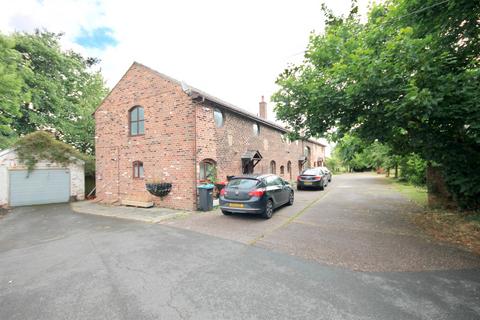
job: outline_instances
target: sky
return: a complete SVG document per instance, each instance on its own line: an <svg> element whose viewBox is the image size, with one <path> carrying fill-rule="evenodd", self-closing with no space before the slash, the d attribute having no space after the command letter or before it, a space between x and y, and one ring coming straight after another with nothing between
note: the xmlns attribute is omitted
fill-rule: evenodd
<svg viewBox="0 0 480 320"><path fill-rule="evenodd" d="M324 2L337 14L347 14L351 5L351 0L245 0L241 1L203 0L166 1L142 0L128 1L111 0L0 0L0 32L5 33L16 31L32 31L40 27L50 31L63 33L62 46L66 49L72 49L86 56L101 58L100 69L108 85L111 89L135 60L156 70L211 94L255 114L258 114L258 104L263 94L268 104L268 118L274 120L273 104L268 100L276 90L275 79L290 63L300 63L311 32L321 33L324 29L324 20L319 6ZM365 14L369 0L359 0L360 12Z"/></svg>

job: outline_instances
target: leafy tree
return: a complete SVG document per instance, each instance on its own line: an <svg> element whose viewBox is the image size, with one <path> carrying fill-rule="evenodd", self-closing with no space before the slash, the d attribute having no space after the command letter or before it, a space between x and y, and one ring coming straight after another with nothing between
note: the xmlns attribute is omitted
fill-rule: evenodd
<svg viewBox="0 0 480 320"><path fill-rule="evenodd" d="M340 172L342 169L343 171L343 164L341 160L335 152L333 151L330 157L326 158L326 165L331 171L336 172Z"/></svg>
<svg viewBox="0 0 480 320"><path fill-rule="evenodd" d="M370 166L375 169L381 168L388 169L392 167L390 163L392 155L391 154L391 149L387 146L376 141L367 147L366 154L368 154Z"/></svg>
<svg viewBox="0 0 480 320"><path fill-rule="evenodd" d="M439 165L444 174L447 185L459 203L465 207L480 207L480 175L478 168L480 155L480 2L468 0L393 0L373 6L369 13L368 22L360 24L355 8L347 18L336 17L326 10L327 21L326 32L321 35L311 35L304 63L288 68L276 80L281 89L273 96L278 118L288 123L293 130L315 136L334 131L330 138L337 140L347 134L354 134L366 143L377 141L391 148L392 154L407 155L414 153L422 159Z"/></svg>
<svg viewBox="0 0 480 320"><path fill-rule="evenodd" d="M413 153L409 155L402 157L399 164L400 168L400 177L399 175L400 180L403 180L415 185L426 185L426 171L427 163L420 157L416 154Z"/></svg>
<svg viewBox="0 0 480 320"><path fill-rule="evenodd" d="M365 168L363 163L365 163L360 156L366 146L361 139L353 135L345 135L338 143L338 144L335 148L337 152L339 157L347 168L349 172L353 170L361 170Z"/></svg>
<svg viewBox="0 0 480 320"><path fill-rule="evenodd" d="M0 149L7 147L13 140L15 133L11 126L14 117L20 117L20 106L28 97L25 91L25 86L23 77L27 71L23 64L21 55L14 48L14 41L8 37L0 34Z"/></svg>
<svg viewBox="0 0 480 320"><path fill-rule="evenodd" d="M359 171L370 170L380 168L390 168L392 164L391 161L392 156L390 148L376 141L370 144L365 142L357 136L350 134L348 134L339 140L333 152L348 169L348 171Z"/></svg>
<svg viewBox="0 0 480 320"><path fill-rule="evenodd" d="M24 81L30 92L31 99L20 105L21 116L14 119L13 126L18 133L22 135L38 130L51 130L63 141L86 153L92 153L94 142L94 123L91 114L100 103L107 92L103 79L99 71L93 71L92 67L99 61L92 58L85 58L73 51L62 51L59 42L62 35L43 31L37 31L33 34L23 33L13 33L14 49L23 57L23 62L32 72L26 73Z"/></svg>

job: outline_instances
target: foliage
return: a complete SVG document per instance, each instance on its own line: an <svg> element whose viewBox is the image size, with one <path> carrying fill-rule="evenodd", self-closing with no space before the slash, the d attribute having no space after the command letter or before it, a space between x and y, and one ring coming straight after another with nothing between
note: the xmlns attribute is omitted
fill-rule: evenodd
<svg viewBox="0 0 480 320"><path fill-rule="evenodd" d="M27 71L23 64L21 54L14 49L14 41L10 38L5 36L0 33L0 150L5 148L10 145L15 136L15 132L11 126L13 118L21 116L20 109L20 105L29 97L25 92L25 84L23 78Z"/></svg>
<svg viewBox="0 0 480 320"><path fill-rule="evenodd" d="M5 38L14 45L11 50L16 58L16 64L23 66L26 72L19 72L15 75L23 85L24 90L29 93L29 99L22 99L16 98L15 92L8 93L8 97L16 107L17 112L11 112L10 119L12 119L10 129L21 135L40 130L49 130L54 131L59 139L86 153L93 153L94 139L94 124L92 114L107 92L103 79L99 72L91 70L98 60L93 58L85 58L73 51L62 51L60 45L61 35L44 31L37 31L33 34L23 33L15 33Z"/></svg>
<svg viewBox="0 0 480 320"><path fill-rule="evenodd" d="M348 17L335 17L326 10L327 26L324 34L311 36L303 64L287 68L276 81L281 88L273 97L278 118L288 123L293 130L314 136L323 135L328 131L333 141L351 133L369 145L376 141L389 147L392 155L404 156L414 153L422 159L440 165L447 184L459 203L465 207L480 207L480 173L477 168L480 161L480 2L468 0L391 0L371 8L367 23L361 24L354 8ZM351 158L359 165L361 159Z"/></svg>
<svg viewBox="0 0 480 320"><path fill-rule="evenodd" d="M427 207L428 201L427 188L424 186L415 186L409 183L395 179L390 179L386 181L391 182L393 187L398 191L421 207Z"/></svg>
<svg viewBox="0 0 480 320"><path fill-rule="evenodd" d="M362 162L363 162L360 156L359 156L365 147L364 143L357 137L352 135L346 135L343 139L339 141L337 147L336 145L336 150L340 159L342 159L343 164L348 167L348 171L355 170L359 170L364 169Z"/></svg>
<svg viewBox="0 0 480 320"><path fill-rule="evenodd" d="M207 179L210 183L216 183L218 182L217 175L217 169L215 165L209 165L207 166L206 167L206 171L205 175Z"/></svg>
<svg viewBox="0 0 480 320"><path fill-rule="evenodd" d="M390 149L386 146L376 141L370 144L365 142L357 136L348 134L338 141L333 153L338 157L342 164L348 168L348 171L361 171L375 169L383 167L385 168L389 163L390 153Z"/></svg>
<svg viewBox="0 0 480 320"><path fill-rule="evenodd" d="M393 168L400 168L400 180L405 181L418 186L424 186L426 182L426 169L427 163L418 155L413 153L402 155L397 155L393 154L391 148L376 141L370 144L366 143L356 136L347 134L338 142L332 154L337 160L342 165L347 167L349 171L361 171L382 168L388 171Z"/></svg>
<svg viewBox="0 0 480 320"><path fill-rule="evenodd" d="M400 168L400 180L406 181L413 185L422 186L426 184L426 173L427 163L421 158L416 154L412 153L412 154L402 157L399 164Z"/></svg>
<svg viewBox="0 0 480 320"><path fill-rule="evenodd" d="M85 174L86 177L95 177L95 157L91 155L85 154L81 154L81 159L85 162L84 166Z"/></svg>
<svg viewBox="0 0 480 320"><path fill-rule="evenodd" d="M33 170L35 166L39 161L46 160L63 165L67 165L75 162L79 159L81 160L85 159L82 154L71 146L63 142L57 140L49 133L42 131L38 131L26 135L20 138L15 145L15 150L20 161L26 165L29 171Z"/></svg>
<svg viewBox="0 0 480 320"><path fill-rule="evenodd" d="M334 149L330 157L326 158L326 167L333 172L339 172L344 171L344 166L342 161L338 155L338 153L334 151L337 149Z"/></svg>

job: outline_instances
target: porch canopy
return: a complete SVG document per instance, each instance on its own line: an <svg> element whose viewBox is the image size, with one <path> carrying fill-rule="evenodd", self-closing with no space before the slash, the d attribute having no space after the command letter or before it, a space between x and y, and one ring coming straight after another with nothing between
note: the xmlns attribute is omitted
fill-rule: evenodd
<svg viewBox="0 0 480 320"><path fill-rule="evenodd" d="M245 174L249 174L253 173L254 169L255 166L261 161L263 157L262 156L258 150L248 150L241 156L242 164L242 173Z"/></svg>
<svg viewBox="0 0 480 320"><path fill-rule="evenodd" d="M300 155L298 159L299 163L303 164L302 165L307 161L307 157L304 155Z"/></svg>

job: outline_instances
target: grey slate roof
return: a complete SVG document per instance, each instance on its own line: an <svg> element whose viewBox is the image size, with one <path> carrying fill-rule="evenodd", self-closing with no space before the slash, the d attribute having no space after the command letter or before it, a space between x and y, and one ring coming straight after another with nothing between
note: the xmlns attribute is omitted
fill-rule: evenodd
<svg viewBox="0 0 480 320"><path fill-rule="evenodd" d="M219 106L219 107L237 114L247 118L271 128L275 129L284 133L288 133L289 130L280 125L268 120L259 117L234 105L220 99L201 90L189 85L184 82L180 81L168 76L138 62L132 63L139 65L157 74L163 78L175 83L181 86L183 91L189 95L193 99L199 98L199 97L212 102ZM319 142L312 139L304 139L310 142L324 147L326 146Z"/></svg>

